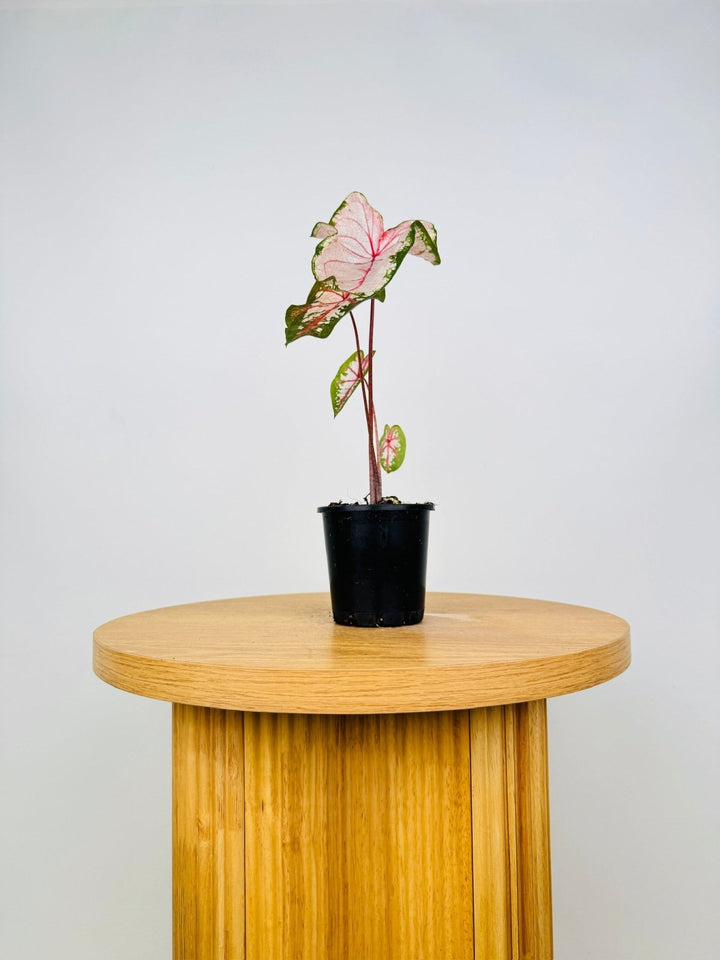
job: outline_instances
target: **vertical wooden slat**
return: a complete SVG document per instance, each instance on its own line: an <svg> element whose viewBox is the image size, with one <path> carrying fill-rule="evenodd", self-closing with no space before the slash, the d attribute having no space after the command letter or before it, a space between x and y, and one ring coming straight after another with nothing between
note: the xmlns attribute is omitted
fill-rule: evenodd
<svg viewBox="0 0 720 960"><path fill-rule="evenodd" d="M244 714L237 712L228 713L225 734L224 828L224 870L222 889L224 894L223 927L227 960L245 960L245 873L244 774Z"/></svg>
<svg viewBox="0 0 720 960"><path fill-rule="evenodd" d="M172 869L173 877L173 960L183 960L197 954L197 925L195 921L195 901L198 884L195 850L197 843L196 829L193 824L194 815L197 809L197 727L185 705L175 704L172 711L173 725L172 747L173 845Z"/></svg>
<svg viewBox="0 0 720 960"><path fill-rule="evenodd" d="M518 848L519 853L518 876L520 931L519 960L551 960L553 952L551 890L546 702L542 700L507 708L515 710L517 737L516 753Z"/></svg>
<svg viewBox="0 0 720 960"><path fill-rule="evenodd" d="M173 960L244 960L244 813L242 713L173 704Z"/></svg>
<svg viewBox="0 0 720 960"><path fill-rule="evenodd" d="M515 851L509 849L510 838L515 834L514 822L509 822L505 712L503 706L470 711L470 733L472 768L472 819L475 921L475 955L478 960L514 960L513 941L517 941L512 895Z"/></svg>
<svg viewBox="0 0 720 960"><path fill-rule="evenodd" d="M330 956L327 948L329 932L327 857L327 802L328 776L325 751L319 748L325 737L323 718L310 716L258 714L247 714L245 728L246 786L247 956L264 960Z"/></svg>
<svg viewBox="0 0 720 960"><path fill-rule="evenodd" d="M552 912L551 905L546 713L545 700L514 705L479 709L470 711L475 925L475 956L484 960L552 960Z"/></svg>
<svg viewBox="0 0 720 960"><path fill-rule="evenodd" d="M333 717L247 715L245 728L247 858L247 960L469 960L473 958L468 714L463 712L414 715Z"/></svg>
<svg viewBox="0 0 720 960"><path fill-rule="evenodd" d="M520 918L519 861L522 853L519 847L519 833L520 827L518 805L517 732L518 712L514 706L506 706L502 708L503 718L504 768L505 776L508 876L508 886L511 956L514 960L518 960L522 956L520 944Z"/></svg>

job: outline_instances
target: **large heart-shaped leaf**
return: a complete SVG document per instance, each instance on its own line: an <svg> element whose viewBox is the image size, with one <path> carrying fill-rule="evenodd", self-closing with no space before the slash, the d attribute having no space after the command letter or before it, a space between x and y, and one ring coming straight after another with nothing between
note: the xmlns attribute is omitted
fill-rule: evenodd
<svg viewBox="0 0 720 960"><path fill-rule="evenodd" d="M334 277L337 289L361 295L365 298L377 296L392 278L408 252L438 265L440 259L437 248L435 227L431 223L418 220L404 221L395 227L385 230L382 216L372 207L362 193L353 192L345 199L332 216L329 223L317 223L311 235L321 240L313 258L313 273L320 283Z"/></svg>
<svg viewBox="0 0 720 960"><path fill-rule="evenodd" d="M356 351L341 365L330 387L331 400L335 418L336 417L360 383L367 375L370 358L361 350L361 363L358 363L358 355Z"/></svg>
<svg viewBox="0 0 720 960"><path fill-rule="evenodd" d="M367 298L362 295L358 296L338 289L332 279L324 282L319 281L314 284L305 304L289 306L285 314L286 337L286 345L306 335L322 338L328 337L339 320L358 304Z"/></svg>
<svg viewBox="0 0 720 960"><path fill-rule="evenodd" d="M406 449L406 439L404 433L399 425L386 425L379 442L379 456L381 465L385 472L390 473L398 469L404 461Z"/></svg>

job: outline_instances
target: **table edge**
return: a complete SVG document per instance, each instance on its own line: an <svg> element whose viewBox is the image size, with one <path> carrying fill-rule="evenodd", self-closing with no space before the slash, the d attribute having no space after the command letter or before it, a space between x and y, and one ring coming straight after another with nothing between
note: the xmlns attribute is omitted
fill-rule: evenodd
<svg viewBox="0 0 720 960"><path fill-rule="evenodd" d="M125 692L171 702L229 710L277 713L338 714L408 713L459 710L544 699L592 688L623 673L631 663L630 633L628 625L623 635L600 647L568 654L521 661L514 665L489 663L469 667L462 663L433 667L434 689L428 693L426 683L428 667L391 666L383 671L384 686L378 689L378 671L352 671L353 696L338 692L338 680L348 675L330 668L321 672L302 669L275 671L283 676L274 678L270 669L196 662L189 677L183 663L121 654L94 643L93 670L100 679ZM275 686L269 694L269 679L279 682L280 692Z"/></svg>

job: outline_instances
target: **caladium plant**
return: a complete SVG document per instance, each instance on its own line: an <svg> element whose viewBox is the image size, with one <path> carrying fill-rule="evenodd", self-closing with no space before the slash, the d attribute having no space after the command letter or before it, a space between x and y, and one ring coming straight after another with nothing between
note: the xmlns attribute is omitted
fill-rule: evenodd
<svg viewBox="0 0 720 960"><path fill-rule="evenodd" d="M307 336L327 338L342 317L349 314L354 338L355 350L340 366L330 386L333 411L336 417L359 386L362 394L367 428L370 490L369 503L382 501L381 469L389 473L398 469L404 460L406 445L405 435L399 425L386 425L381 435L377 428L373 379L375 304L385 300L385 289L408 253L439 265L436 229L432 223L420 220L406 221L386 230L382 217L360 192L352 192L340 205L327 223L316 223L311 235L319 241L312 260L312 270L315 281L304 304L290 306L285 315L286 344ZM369 320L366 351L362 349L354 309L369 300Z"/></svg>

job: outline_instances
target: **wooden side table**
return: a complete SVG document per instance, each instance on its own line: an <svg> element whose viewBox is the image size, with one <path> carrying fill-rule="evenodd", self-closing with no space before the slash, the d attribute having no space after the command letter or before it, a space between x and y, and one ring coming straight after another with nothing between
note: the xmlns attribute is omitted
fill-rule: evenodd
<svg viewBox="0 0 720 960"><path fill-rule="evenodd" d="M94 669L100 678L124 690L173 702L173 894L174 960L552 960L552 941L546 715L546 698L593 686L621 673L630 662L629 625L611 614L569 605L511 598L457 594L429 594L424 622L416 626L378 630L336 626L325 594L249 598L185 605L127 616L99 627L94 636Z"/></svg>

